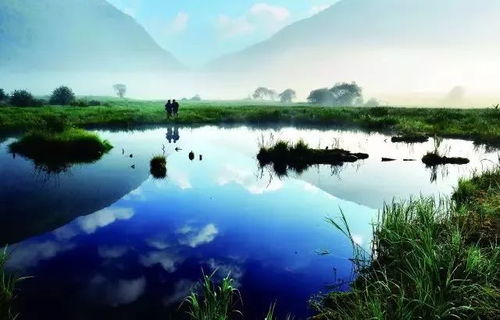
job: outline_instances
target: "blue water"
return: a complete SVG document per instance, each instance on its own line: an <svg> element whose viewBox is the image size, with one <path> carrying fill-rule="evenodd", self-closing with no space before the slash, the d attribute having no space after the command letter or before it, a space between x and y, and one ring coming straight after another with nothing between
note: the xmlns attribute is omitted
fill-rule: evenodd
<svg viewBox="0 0 500 320"><path fill-rule="evenodd" d="M17 302L23 319L180 319L185 310L178 307L203 274L215 273L219 278L230 274L241 293L244 303L240 307L248 319L262 319L271 303L276 302L280 314L293 313L299 320L309 314L307 300L313 295L352 278L350 241L325 221L326 217L339 218L340 210L344 212L356 242L368 249L371 238L372 223L384 201L416 195L449 195L458 178L486 166L484 159L495 159L496 154L462 140L445 140L444 147L453 155L469 156L470 165L444 167L433 173L419 161L403 163L402 158L419 158L432 147L432 142L417 145L391 144L387 136L354 131L283 128L267 129L202 127L198 128L177 128L179 137L172 139L175 128L127 132L98 132L116 147L96 163L72 166L66 173L50 174L37 169L30 160L8 154L7 144L14 140L9 139L0 145L0 240L10 244L11 256L8 266L20 274L34 276L22 282ZM352 151L370 153L370 159L340 167L316 166L299 175L292 173L279 179L268 168L260 169L255 158L260 139L270 140L272 136L294 140L302 138L314 146L339 145ZM167 157L167 178L159 180L149 176L149 159L164 152ZM381 156L398 158L396 162L382 163ZM197 155L193 161L187 158L191 150Z"/></svg>

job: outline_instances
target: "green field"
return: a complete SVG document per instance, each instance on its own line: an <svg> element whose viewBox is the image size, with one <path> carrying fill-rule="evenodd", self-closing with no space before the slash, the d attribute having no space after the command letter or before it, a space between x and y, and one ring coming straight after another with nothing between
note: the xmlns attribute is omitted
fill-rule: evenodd
<svg viewBox="0 0 500 320"><path fill-rule="evenodd" d="M59 106L48 106L33 108L0 107L0 127L3 132L15 132L42 125L47 119L60 118L77 127L92 128L138 128L142 126L172 124L191 125L214 124L237 124L268 125L273 124L333 127L346 126L397 134L420 134L437 135L445 137L471 139L478 143L500 145L500 110L494 109L404 108L381 107L373 108L345 107L325 107L302 104L283 105L276 103L260 103L251 101L229 102L181 102L180 117L167 120L162 101L146 101L107 99L104 105L87 107Z"/></svg>

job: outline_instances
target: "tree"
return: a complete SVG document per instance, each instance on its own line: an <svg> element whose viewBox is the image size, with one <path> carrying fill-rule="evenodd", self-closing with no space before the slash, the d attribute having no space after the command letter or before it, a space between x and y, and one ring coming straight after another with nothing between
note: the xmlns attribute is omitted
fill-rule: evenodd
<svg viewBox="0 0 500 320"><path fill-rule="evenodd" d="M127 86L124 84L115 84L114 83L113 88L118 96L121 98L123 98L125 95L127 90Z"/></svg>
<svg viewBox="0 0 500 320"><path fill-rule="evenodd" d="M275 100L276 96L276 92L274 90L263 87L260 87L256 89L252 96L253 98L254 99L263 100L267 99L271 100Z"/></svg>
<svg viewBox="0 0 500 320"><path fill-rule="evenodd" d="M294 90L290 89L286 89L286 90L279 94L280 101L283 103L291 103L296 97L296 93Z"/></svg>
<svg viewBox="0 0 500 320"><path fill-rule="evenodd" d="M23 107L34 106L40 103L32 96L32 94L25 90L17 90L12 93L12 94L9 101L11 105L18 107Z"/></svg>
<svg viewBox="0 0 500 320"><path fill-rule="evenodd" d="M190 99L192 101L200 101L202 100L200 96L200 95L197 94Z"/></svg>
<svg viewBox="0 0 500 320"><path fill-rule="evenodd" d="M8 96L3 89L0 88L0 102L8 100Z"/></svg>
<svg viewBox="0 0 500 320"><path fill-rule="evenodd" d="M333 105L338 106L349 106L358 105L362 104L362 89L354 82L351 83L337 83L333 88L329 89L333 96Z"/></svg>
<svg viewBox="0 0 500 320"><path fill-rule="evenodd" d="M323 104L335 106L346 106L361 105L363 102L362 93L362 89L354 82L350 83L338 83L330 89L325 88L314 90L311 93L308 98L308 102L316 104Z"/></svg>
<svg viewBox="0 0 500 320"><path fill-rule="evenodd" d="M69 88L65 86L60 86L62 87L57 88L53 91L51 96L49 102L52 105L68 105L74 102L75 100L75 96L72 90Z"/></svg>
<svg viewBox="0 0 500 320"><path fill-rule="evenodd" d="M327 104L329 105L333 103L333 96L331 91L327 88L320 88L322 89L318 89L311 91L311 92L308 98L307 98L310 103L317 104Z"/></svg>

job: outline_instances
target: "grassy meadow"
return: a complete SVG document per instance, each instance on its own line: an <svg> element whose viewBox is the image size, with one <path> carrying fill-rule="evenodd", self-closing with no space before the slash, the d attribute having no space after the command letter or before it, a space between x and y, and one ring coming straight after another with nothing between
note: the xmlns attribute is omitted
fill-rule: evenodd
<svg viewBox="0 0 500 320"><path fill-rule="evenodd" d="M334 126L358 127L369 130L386 132L396 134L418 134L437 135L445 137L470 139L476 142L496 145L500 145L500 110L494 109L395 108L389 107L368 108L364 107L325 107L302 104L283 105L278 103L249 101L219 102L204 101L198 102L191 101L181 102L179 117L167 119L162 101L148 101L107 99L99 106L78 107L73 106L13 107L2 107L0 114L0 130L4 132L13 132L41 126L49 119L57 118L78 127L89 128L118 128L122 129L169 124L173 123L183 125L222 124L283 125Z"/></svg>

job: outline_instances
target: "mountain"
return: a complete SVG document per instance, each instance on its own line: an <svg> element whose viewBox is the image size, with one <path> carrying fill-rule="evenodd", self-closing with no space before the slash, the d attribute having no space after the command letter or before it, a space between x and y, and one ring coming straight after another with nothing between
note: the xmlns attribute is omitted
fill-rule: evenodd
<svg viewBox="0 0 500 320"><path fill-rule="evenodd" d="M0 70L15 71L96 71L103 72L116 71L125 72L173 70L183 68L181 64L169 53L162 49L134 19L120 11L104 0L0 0Z"/></svg>
<svg viewBox="0 0 500 320"><path fill-rule="evenodd" d="M415 89L442 86L449 89L452 85L477 79L500 79L500 74L487 71L485 66L495 67L498 63L500 24L500 0L341 0L327 9L309 18L289 25L267 40L236 53L225 56L210 63L207 70L232 73L242 72L266 74L265 78L288 79L287 84L299 78L309 85L330 85L334 81L347 81L356 80L379 90L406 85ZM438 78L429 80L429 72Z"/></svg>

